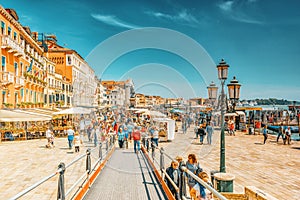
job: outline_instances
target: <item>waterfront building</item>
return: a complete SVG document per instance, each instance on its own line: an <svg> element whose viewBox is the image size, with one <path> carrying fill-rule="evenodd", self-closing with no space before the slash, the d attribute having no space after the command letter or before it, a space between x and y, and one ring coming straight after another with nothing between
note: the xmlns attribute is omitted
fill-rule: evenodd
<svg viewBox="0 0 300 200"><path fill-rule="evenodd" d="M55 95L55 102L57 102L62 106L66 107L73 106L81 106L86 107L95 106L96 98L95 92L97 87L97 79L94 71L82 57L74 50L63 47L57 44L56 37L53 35L39 34L39 40L41 45L45 46L45 50L47 51L47 56L55 65L55 73L62 76L61 90L56 90ZM60 82L57 83L60 85Z"/></svg>
<svg viewBox="0 0 300 200"><path fill-rule="evenodd" d="M106 88L103 86L101 80L98 80L97 83L97 88L95 93L96 97L96 102L94 103L98 108L102 108L106 106L107 104L108 106L107 93Z"/></svg>
<svg viewBox="0 0 300 200"><path fill-rule="evenodd" d="M44 89L47 83L44 81L45 75L44 67L45 63L43 57L43 50L31 36L31 32L29 27L23 27L18 21L19 19L17 13L12 9L5 9L0 5L0 16L1 30L0 34L1 40L0 39L1 45L0 54L1 58L0 81L0 87L1 91L0 100L0 106L13 108L26 106L39 107L43 106L44 100Z"/></svg>
<svg viewBox="0 0 300 200"><path fill-rule="evenodd" d="M132 80L130 79L128 79L124 81L119 81L107 80L101 81L102 85L106 88L107 96L107 100L109 104L110 105L115 106L113 105L125 106L127 109L130 105L130 99L134 94L134 84Z"/></svg>

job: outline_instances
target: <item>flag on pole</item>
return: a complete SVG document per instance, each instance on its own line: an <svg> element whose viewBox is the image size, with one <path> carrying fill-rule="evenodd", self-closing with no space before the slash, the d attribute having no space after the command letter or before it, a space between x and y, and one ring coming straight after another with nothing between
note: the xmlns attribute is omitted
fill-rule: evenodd
<svg viewBox="0 0 300 200"><path fill-rule="evenodd" d="M46 70L43 74L43 81L47 76L47 72Z"/></svg>
<svg viewBox="0 0 300 200"><path fill-rule="evenodd" d="M32 69L33 61L33 57L30 64L31 65L27 68L27 72L30 72Z"/></svg>

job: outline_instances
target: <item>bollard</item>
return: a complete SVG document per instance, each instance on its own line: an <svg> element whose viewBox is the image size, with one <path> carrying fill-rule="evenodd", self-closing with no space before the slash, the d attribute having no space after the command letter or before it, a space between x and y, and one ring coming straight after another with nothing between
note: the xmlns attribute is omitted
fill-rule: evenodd
<svg viewBox="0 0 300 200"><path fill-rule="evenodd" d="M102 159L102 155L103 157L102 152L102 142L100 142L99 145L99 154L100 162Z"/></svg>
<svg viewBox="0 0 300 200"><path fill-rule="evenodd" d="M181 199L185 199L183 198L187 195L186 188L186 176L184 170L181 169L181 167L186 167L186 163L185 165L184 161L181 161L179 164L180 174L179 189L179 195Z"/></svg>
<svg viewBox="0 0 300 200"><path fill-rule="evenodd" d="M86 160L86 172L87 170L89 175L91 172L91 160L90 153L91 155L91 150L89 147L86 152L87 157Z"/></svg>
<svg viewBox="0 0 300 200"><path fill-rule="evenodd" d="M162 146L160 152L161 153L160 156L160 163L161 177L163 177L163 170L165 165L164 164L164 150Z"/></svg>
<svg viewBox="0 0 300 200"><path fill-rule="evenodd" d="M214 170L210 171L211 178L211 182L214 188L215 184L215 180L214 175L215 173L219 173L219 171L217 170Z"/></svg>
<svg viewBox="0 0 300 200"><path fill-rule="evenodd" d="M65 195L64 180L64 175L65 169L66 171L65 165L62 161L58 166L58 169L61 169L58 181L58 185L57 200L65 200Z"/></svg>

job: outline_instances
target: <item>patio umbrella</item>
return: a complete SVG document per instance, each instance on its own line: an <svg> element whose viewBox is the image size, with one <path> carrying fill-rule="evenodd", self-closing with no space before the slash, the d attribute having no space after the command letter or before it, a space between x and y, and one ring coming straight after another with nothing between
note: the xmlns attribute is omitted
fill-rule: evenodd
<svg viewBox="0 0 300 200"><path fill-rule="evenodd" d="M16 112L9 110L0 110L0 122L7 122L30 121L47 121L52 119L53 118L49 117L38 115L26 113L20 112Z"/></svg>
<svg viewBox="0 0 300 200"><path fill-rule="evenodd" d="M62 110L58 112L53 113L53 115L61 115L76 114L90 114L91 112L91 110L86 108L78 107L73 107L68 109Z"/></svg>

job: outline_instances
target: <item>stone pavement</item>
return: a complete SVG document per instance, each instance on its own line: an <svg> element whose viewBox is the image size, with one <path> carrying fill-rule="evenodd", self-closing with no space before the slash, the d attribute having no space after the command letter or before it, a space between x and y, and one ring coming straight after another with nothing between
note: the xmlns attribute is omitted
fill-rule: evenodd
<svg viewBox="0 0 300 200"><path fill-rule="evenodd" d="M300 142L293 142L292 145L283 145L281 140L277 145L275 137L270 137L265 145L262 145L263 135L248 135L242 132L238 132L235 136L226 136L226 171L235 175L234 186L234 192L242 194L244 186L255 186L265 192L279 199L283 199L296 200L300 199L300 162L299 158ZM45 149L46 139L36 140L5 142L0 143L0 157L2 161L0 164L0 174L1 178L0 187L0 191L1 199L7 199L56 171L58 164L61 162L69 163L80 155L84 153L86 149L93 146L85 143L86 147L82 148L79 154L74 153L67 148L67 138L56 138L55 142L56 146L54 149ZM193 127L191 127L187 134L176 133L175 138L172 142L163 142L159 143L159 147L164 147L166 152L175 158L178 155L182 155L186 161L188 153L194 153L198 156L201 165L205 171L218 170L219 168L220 147L219 138L220 131L215 131L212 145L200 145L198 139L194 139ZM56 199L57 181L57 176L30 192L30 194L20 199L37 199L41 200ZM80 162L66 170L66 183L67 187L85 171L85 158ZM95 152L92 156L92 162L97 157ZM166 165L169 166L168 159L165 159Z"/></svg>
<svg viewBox="0 0 300 200"><path fill-rule="evenodd" d="M279 199L300 200L300 141L293 141L291 145L283 145L282 140L277 143L275 136L269 135L267 142L263 146L263 135L248 135L243 132L237 132L235 136L226 136L225 142L226 148L226 172L235 175L234 188L234 193L244 193L244 186L255 186L261 190ZM173 141L168 143L159 143L160 147L164 147L166 151L174 158L178 155L182 155L186 162L189 153L195 153L199 160L202 168L209 173L213 170L219 170L220 146L220 131L216 129L213 138L213 145L208 145L205 138L205 144L200 146L199 139L194 139L193 127L191 127L187 134L178 133Z"/></svg>
<svg viewBox="0 0 300 200"><path fill-rule="evenodd" d="M45 147L46 139L41 139L22 141L12 141L0 143L0 156L1 160L0 165L0 174L1 178L0 187L0 193L1 199L8 199L14 196L18 193L36 183L42 179L50 175L56 171L60 162L64 162L66 165L86 152L87 148L94 149L91 155L92 165L97 158L98 152L93 146L94 145L85 143L85 146L81 148L79 153L74 153L74 149L69 151L67 138L55 138L55 148L49 149ZM33 199L43 200L56 199L57 193L58 176L55 176L40 186L31 191L28 195L23 196L21 199ZM65 176L66 190L71 187L75 180L85 173L85 157L78 162L66 169Z"/></svg>

